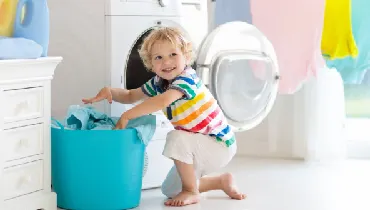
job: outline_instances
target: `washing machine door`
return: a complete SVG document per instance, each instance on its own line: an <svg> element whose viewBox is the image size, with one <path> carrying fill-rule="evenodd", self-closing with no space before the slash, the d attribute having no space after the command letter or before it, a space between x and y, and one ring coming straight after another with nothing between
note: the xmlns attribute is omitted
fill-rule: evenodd
<svg viewBox="0 0 370 210"><path fill-rule="evenodd" d="M274 103L277 94L279 78L278 68L276 55L273 47L269 40L254 26L243 22L229 22L218 27L209 34L203 41L199 49L196 64L196 71L204 83L210 90L218 102L234 131L241 131L248 130L258 125L269 113Z"/></svg>

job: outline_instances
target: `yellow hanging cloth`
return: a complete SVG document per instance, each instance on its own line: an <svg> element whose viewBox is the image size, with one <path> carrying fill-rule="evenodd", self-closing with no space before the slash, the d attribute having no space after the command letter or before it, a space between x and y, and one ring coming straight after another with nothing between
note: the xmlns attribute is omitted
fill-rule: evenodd
<svg viewBox="0 0 370 210"><path fill-rule="evenodd" d="M356 57L358 54L358 49L352 32L351 17L351 0L326 0L324 19L324 24L322 38L321 43L321 47L322 55L327 59L333 60L334 59L343 58L349 56Z"/></svg>

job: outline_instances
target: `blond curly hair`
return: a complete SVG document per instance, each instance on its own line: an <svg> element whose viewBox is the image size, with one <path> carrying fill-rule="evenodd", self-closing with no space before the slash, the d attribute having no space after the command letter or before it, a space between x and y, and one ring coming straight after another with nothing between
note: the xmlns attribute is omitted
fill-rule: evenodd
<svg viewBox="0 0 370 210"><path fill-rule="evenodd" d="M151 53L153 45L157 41L166 41L170 42L177 47L179 47L186 58L186 65L192 65L195 55L193 47L191 42L186 39L184 35L179 29L172 27L160 27L152 30L149 34L144 40L139 50L139 54L145 66L148 70L152 70L152 61L151 63L152 57Z"/></svg>

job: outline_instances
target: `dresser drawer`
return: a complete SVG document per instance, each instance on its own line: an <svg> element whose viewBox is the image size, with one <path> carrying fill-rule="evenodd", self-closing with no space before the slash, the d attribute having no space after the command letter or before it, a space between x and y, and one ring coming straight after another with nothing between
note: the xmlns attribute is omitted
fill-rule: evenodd
<svg viewBox="0 0 370 210"><path fill-rule="evenodd" d="M43 116L43 102L44 104L43 98L44 92L43 87L32 87L30 88L18 89L14 90L12 89L8 90L4 90L3 93L4 99L6 103L4 113L4 122L6 123L19 121L29 119L39 118Z"/></svg>
<svg viewBox="0 0 370 210"><path fill-rule="evenodd" d="M36 161L22 165L15 166L13 167L5 168L3 172L3 180L2 178L3 183L4 191L3 189L4 195L5 200L37 191L42 190L43 188L43 160L38 160L40 161Z"/></svg>
<svg viewBox="0 0 370 210"><path fill-rule="evenodd" d="M37 125L32 125L4 130L3 135L4 133L4 138L3 143L6 152L5 157L5 161L8 161L22 158L43 153L44 128L42 124L35 124Z"/></svg>

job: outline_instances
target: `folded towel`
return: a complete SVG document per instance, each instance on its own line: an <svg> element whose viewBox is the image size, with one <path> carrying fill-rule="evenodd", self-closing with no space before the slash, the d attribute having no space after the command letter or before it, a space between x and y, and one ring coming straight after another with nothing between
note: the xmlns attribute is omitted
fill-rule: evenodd
<svg viewBox="0 0 370 210"><path fill-rule="evenodd" d="M41 46L32 40L27 39L23 38L18 38L0 37L0 59L32 59L41 57L41 56L43 49Z"/></svg>
<svg viewBox="0 0 370 210"><path fill-rule="evenodd" d="M108 117L106 114L99 112L92 107L85 107L77 105L71 105L68 109L67 115L65 119L63 124L57 121L53 120L51 126L55 128L63 126L65 129L72 130L112 130L118 122L119 118L117 117ZM131 128L136 129L139 138L143 142L146 146L152 138L155 132L156 128L156 119L155 115L147 115L140 117L136 118L129 121L126 128Z"/></svg>

